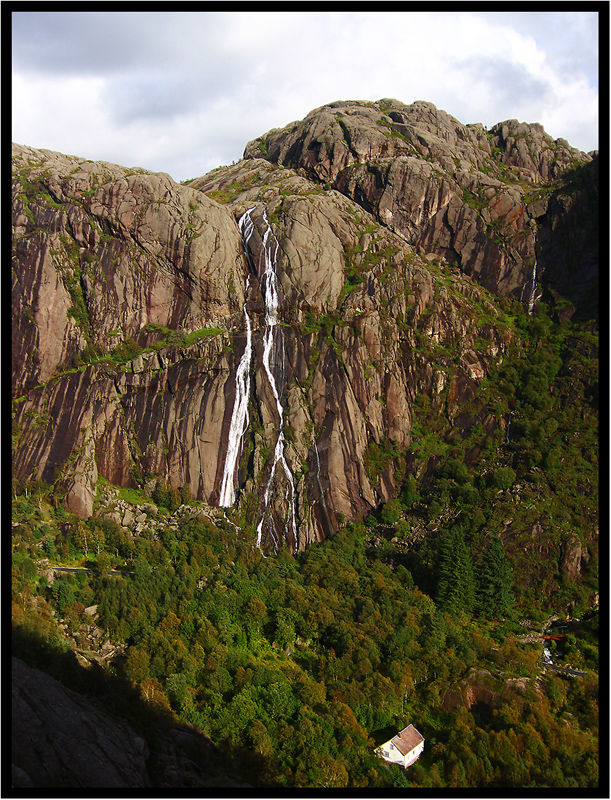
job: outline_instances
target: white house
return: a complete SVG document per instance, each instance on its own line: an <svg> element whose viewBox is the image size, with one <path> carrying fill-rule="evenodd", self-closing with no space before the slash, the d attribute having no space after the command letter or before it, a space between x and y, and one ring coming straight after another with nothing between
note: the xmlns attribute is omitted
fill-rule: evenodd
<svg viewBox="0 0 611 800"><path fill-rule="evenodd" d="M391 763L395 763L405 768L410 766L415 762L422 752L424 748L424 738L411 723L390 740L378 747L375 752L385 760Z"/></svg>

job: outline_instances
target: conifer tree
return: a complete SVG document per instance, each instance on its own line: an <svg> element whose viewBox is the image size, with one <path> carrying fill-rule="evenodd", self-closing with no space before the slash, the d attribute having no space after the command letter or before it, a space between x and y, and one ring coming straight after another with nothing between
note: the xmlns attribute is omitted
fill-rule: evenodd
<svg viewBox="0 0 611 800"><path fill-rule="evenodd" d="M437 594L438 603L442 609L451 613L459 613L472 614L475 603L475 592L476 586L471 555L464 538L464 532L460 526L456 526L449 531L445 533L441 545L438 589Z"/></svg>
<svg viewBox="0 0 611 800"><path fill-rule="evenodd" d="M503 547L497 534L491 534L488 539L488 544L477 572L477 606L480 613L490 618L507 616L511 612L513 597L511 566L505 554Z"/></svg>

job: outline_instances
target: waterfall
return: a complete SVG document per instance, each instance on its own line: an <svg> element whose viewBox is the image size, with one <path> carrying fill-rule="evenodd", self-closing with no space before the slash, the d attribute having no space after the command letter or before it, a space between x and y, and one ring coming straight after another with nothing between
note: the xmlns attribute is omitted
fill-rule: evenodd
<svg viewBox="0 0 611 800"><path fill-rule="evenodd" d="M278 415L278 436L274 450L273 461L264 496L264 508L262 516L257 527L257 545L260 549L264 523L268 517L271 524L270 528L276 552L279 544L273 520L269 518L268 511L272 485L277 465L281 465L287 478L288 486L285 498L289 503L290 511L285 530L285 534L290 523L297 551L298 539L295 511L295 487L292 473L284 455L285 439L283 431L284 411L280 397L280 392L272 367L272 363L279 364L282 370L281 378L284 372L284 339L282 329L278 329L278 279L276 271L276 260L279 247L278 242L272 231L265 212L263 218L267 227L263 239L263 255L265 267L263 273L259 278L265 302L265 326L263 354L263 364L276 404Z"/></svg>
<svg viewBox="0 0 611 800"><path fill-rule="evenodd" d="M243 246L251 271L254 272L248 246L249 241L254 231L254 224L250 213L254 210L254 206L245 212L239 220L238 224L242 237Z"/></svg>
<svg viewBox="0 0 611 800"><path fill-rule="evenodd" d="M534 259L533 270L530 282L531 286L528 304L528 314L532 315L536 298L537 280L536 234L536 223L532 218L530 221L531 229L533 236L533 245ZM522 288L520 299L520 302L523 302L525 294L529 281L526 281Z"/></svg>
<svg viewBox="0 0 611 800"><path fill-rule="evenodd" d="M531 294L530 294L528 310L529 315L532 315L535 301L537 272L537 260L535 256L533 269Z"/></svg>
<svg viewBox="0 0 611 800"><path fill-rule="evenodd" d="M266 521L277 553L279 541L274 522L269 513L269 505L276 468L280 463L287 480L286 501L290 509L284 533L292 530L296 551L298 544L298 537L295 508L295 488L293 476L285 457L285 439L283 431L284 413L281 396L283 390L285 353L283 331L278 326L279 289L276 262L279 246L264 211L263 218L266 226L259 263L263 262L264 269L255 270L249 250L249 241L255 230L250 208L243 214L239 221L243 244L251 271L257 274L265 304L265 330L263 338L263 366L275 401L278 418L278 435L274 450L272 466L264 494L264 507L262 516L257 527L257 546L261 549L263 530ZM250 373L253 349L251 323L245 303L244 310L246 333L246 345L237 369L235 381L236 391L230 426L226 456L220 494L219 507L231 507L235 501L235 474L237 461L241 451L243 438L249 424L248 407L250 395ZM245 285L248 293L250 274Z"/></svg>
<svg viewBox="0 0 611 800"><path fill-rule="evenodd" d="M229 432L227 450L219 502L220 507L231 507L235 501L234 477L237 460L241 451L243 437L249 425L248 408L250 393L250 368L252 356L252 337L250 320L245 303L243 307L246 327L246 345L237 369L235 381L236 391ZM251 209L240 218L239 225L247 254L247 244L254 228L250 214ZM246 295L249 287L250 274L246 282Z"/></svg>
<svg viewBox="0 0 611 800"><path fill-rule="evenodd" d="M228 507L233 505L235 500L234 477L236 463L241 450L243 436L249 425L248 407L250 392L250 367L252 351L252 339L250 319L244 303L244 311L247 337L245 349L238 366L235 379L236 391L230 426L226 456L219 503L220 507Z"/></svg>
<svg viewBox="0 0 611 800"><path fill-rule="evenodd" d="M543 652L544 658L547 663L552 664L551 650L549 648L549 644L545 641L544 640L543 648Z"/></svg>
<svg viewBox="0 0 611 800"><path fill-rule="evenodd" d="M510 431L512 420L513 414L514 416L514 411L510 411L506 431L506 443L510 443Z"/></svg>

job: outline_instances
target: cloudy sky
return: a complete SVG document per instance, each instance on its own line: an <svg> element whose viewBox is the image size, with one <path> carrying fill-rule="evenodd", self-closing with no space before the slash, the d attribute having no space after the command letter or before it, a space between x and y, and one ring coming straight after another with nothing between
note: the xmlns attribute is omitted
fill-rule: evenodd
<svg viewBox="0 0 611 800"><path fill-rule="evenodd" d="M312 109L335 100L376 100L389 96L408 104L418 100L430 101L464 123L480 122L489 127L505 119L542 123L548 133L586 151L598 148L598 15L594 12L451 12L245 12L12 12L13 96L13 141L97 160L167 172L176 180L185 180L240 159L247 142L271 129L301 119Z"/></svg>

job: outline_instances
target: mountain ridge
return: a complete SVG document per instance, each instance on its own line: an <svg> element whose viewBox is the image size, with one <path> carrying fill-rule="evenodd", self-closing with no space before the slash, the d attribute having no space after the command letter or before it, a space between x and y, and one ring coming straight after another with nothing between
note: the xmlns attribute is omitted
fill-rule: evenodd
<svg viewBox="0 0 611 800"><path fill-rule="evenodd" d="M234 519L238 524L270 514L263 549L276 549L283 540L294 550L327 536L348 520L358 520L396 497L409 473L416 399L424 396L458 430L469 431L474 419L463 411L517 340L513 320L543 298L559 319L592 317L597 273L592 219L584 234L583 218L597 202L596 159L546 135L541 126L504 122L487 131L480 125L464 126L430 104L381 100L377 104L333 103L247 144L242 161L179 185L165 175L15 146L13 360L15 426L14 475L20 481L35 479L55 485L70 510L86 518L95 511L98 475L119 486L143 486L162 481L212 505L218 504L239 359L243 356L245 314L252 318L254 363L249 428L244 435L233 483L239 494ZM266 331L266 284L254 264L262 255L268 230L276 237L280 325L274 329L277 377L282 390L282 448L294 482L299 541L287 533L286 470L276 470L271 457L278 445L278 406L262 366ZM245 250L236 221L251 208L254 232ZM479 422L502 435L507 417L487 412ZM431 471L426 459L417 470L422 477Z"/></svg>

